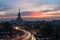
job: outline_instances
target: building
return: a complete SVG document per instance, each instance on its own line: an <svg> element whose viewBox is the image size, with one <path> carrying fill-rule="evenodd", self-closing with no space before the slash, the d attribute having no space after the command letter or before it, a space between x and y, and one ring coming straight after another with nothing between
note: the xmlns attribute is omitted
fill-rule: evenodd
<svg viewBox="0 0 60 40"><path fill-rule="evenodd" d="M60 20L53 20L52 23L54 26L60 26Z"/></svg>

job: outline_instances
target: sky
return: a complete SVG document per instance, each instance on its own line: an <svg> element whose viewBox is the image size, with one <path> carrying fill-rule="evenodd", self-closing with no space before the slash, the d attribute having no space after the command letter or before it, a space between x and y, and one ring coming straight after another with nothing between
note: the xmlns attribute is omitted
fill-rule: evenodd
<svg viewBox="0 0 60 40"><path fill-rule="evenodd" d="M30 18L43 19L47 19L45 18L50 19L54 19L52 18L56 19L60 19L59 16L60 18L60 0L0 0L0 18L16 18L19 10L20 8L22 18Z"/></svg>

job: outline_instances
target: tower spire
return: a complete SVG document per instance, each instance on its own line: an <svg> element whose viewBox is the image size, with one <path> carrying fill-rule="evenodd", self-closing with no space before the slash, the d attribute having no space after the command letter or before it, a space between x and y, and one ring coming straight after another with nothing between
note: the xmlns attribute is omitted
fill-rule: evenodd
<svg viewBox="0 0 60 40"><path fill-rule="evenodd" d="M18 17L22 16L20 14L20 8L19 10Z"/></svg>
<svg viewBox="0 0 60 40"><path fill-rule="evenodd" d="M19 8L18 16L16 20L17 25L21 25L21 24L23 21L20 14L21 13Z"/></svg>
<svg viewBox="0 0 60 40"><path fill-rule="evenodd" d="M21 19L20 8L19 10L17 20L21 20Z"/></svg>

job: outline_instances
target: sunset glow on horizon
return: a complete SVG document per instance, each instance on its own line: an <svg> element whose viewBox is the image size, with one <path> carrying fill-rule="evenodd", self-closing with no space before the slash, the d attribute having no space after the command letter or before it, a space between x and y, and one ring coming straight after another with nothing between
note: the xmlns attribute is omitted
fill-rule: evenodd
<svg viewBox="0 0 60 40"><path fill-rule="evenodd" d="M56 17L60 17L60 13L58 12L57 11L58 15L54 12L32 12L30 13L26 16L20 16L23 18L49 18ZM0 18L17 18L17 16L0 16Z"/></svg>

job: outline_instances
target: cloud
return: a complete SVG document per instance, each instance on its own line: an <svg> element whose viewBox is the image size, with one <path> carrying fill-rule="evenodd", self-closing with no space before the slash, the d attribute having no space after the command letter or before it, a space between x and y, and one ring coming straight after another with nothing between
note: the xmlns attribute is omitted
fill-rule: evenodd
<svg viewBox="0 0 60 40"><path fill-rule="evenodd" d="M30 1L30 0L20 0L20 1L18 0L17 1L15 0L15 1L14 0L12 1L12 0L9 1L10 0L4 1L2 2L5 8L4 9L9 9L8 7L10 7L10 8L17 8L18 9L18 8L21 8L22 10L35 10L35 9L38 9L39 10L40 9L40 10L45 10L49 8L50 10L54 9L52 8L53 6L55 8L57 5L54 4L44 4L44 3L41 4L42 3L36 2L36 0L32 0ZM5 6L7 6L5 7ZM4 2L4 3L3 2ZM6 8L7 7L7 8Z"/></svg>
<svg viewBox="0 0 60 40"><path fill-rule="evenodd" d="M15 1L14 0L13 1L11 0L8 1L8 0L5 1L0 1L1 4L0 4L0 15L4 15L5 16L8 15L8 16L12 16L13 15L13 16L16 16L18 12L18 10L20 8L22 13L21 13L22 16L27 18L27 17L32 17L33 16L33 18L37 17L37 18L43 18L43 17L60 17L60 16L57 16L60 15L59 13L60 13L60 10L57 10L58 9L60 8L60 6L56 4L53 3L47 4L47 3L40 3L38 1L36 2L36 0L34 1L34 0L30 1L30 0L15 0ZM26 11L28 11L27 13ZM55 11L56 10L56 11Z"/></svg>
<svg viewBox="0 0 60 40"><path fill-rule="evenodd" d="M0 11L0 15L5 15L6 12L2 11Z"/></svg>
<svg viewBox="0 0 60 40"><path fill-rule="evenodd" d="M43 12L45 11L37 12L33 12L28 15L29 17L34 18L52 18L57 17L55 18L60 17L60 10L52 10L54 11Z"/></svg>
<svg viewBox="0 0 60 40"><path fill-rule="evenodd" d="M33 0L10 0L2 1L3 0L0 1L1 5L0 3L1 7L0 10L9 10L13 8L18 9L20 8L22 11L32 11L45 10L52 10L59 7L57 4L53 4L49 3L51 4L44 3L40 3L40 1L38 0L39 1ZM47 0L45 0L45 1L46 1Z"/></svg>
<svg viewBox="0 0 60 40"><path fill-rule="evenodd" d="M59 18L60 17L60 10L58 10L56 11L54 10L55 11L43 12L43 11L39 11L39 12L22 12L22 14L25 14L26 13L26 15L22 15L21 17L23 18L57 18L58 17ZM1 16L0 18L16 18L17 17L17 13L15 14L14 13L7 14L7 16L6 16L6 13L5 16ZM7 17L8 16L8 17Z"/></svg>

